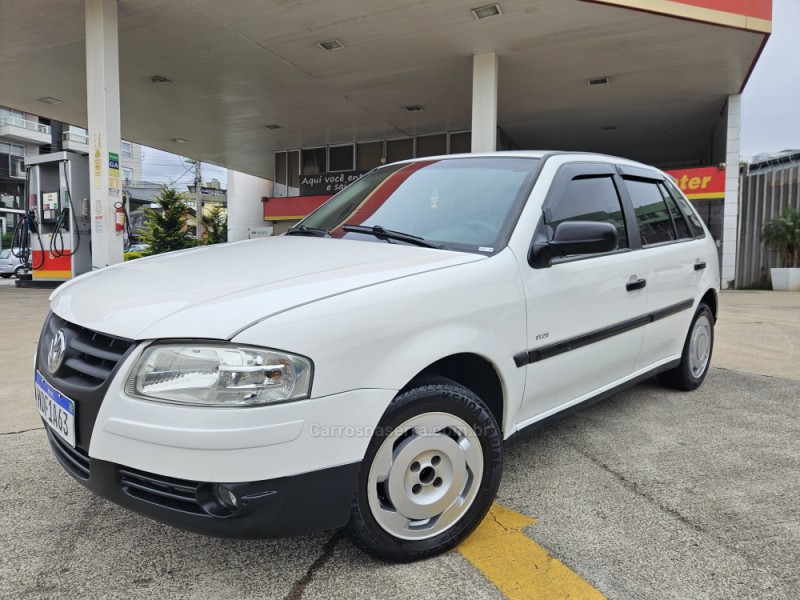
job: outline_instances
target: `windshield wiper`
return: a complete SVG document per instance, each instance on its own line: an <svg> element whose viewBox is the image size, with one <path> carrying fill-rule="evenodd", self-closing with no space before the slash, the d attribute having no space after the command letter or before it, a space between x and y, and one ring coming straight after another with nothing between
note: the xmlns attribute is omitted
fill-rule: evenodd
<svg viewBox="0 0 800 600"><path fill-rule="evenodd" d="M446 247L443 244L435 243L420 237L396 231L388 230L379 225L369 226L344 224L341 228L347 232L359 233L372 235L381 240L396 240L406 242L414 245L431 248L442 249Z"/></svg>
<svg viewBox="0 0 800 600"><path fill-rule="evenodd" d="M286 232L286 235L305 235L319 237L330 237L330 233L326 230L321 228L317 228L309 227L302 225L298 225L288 229Z"/></svg>

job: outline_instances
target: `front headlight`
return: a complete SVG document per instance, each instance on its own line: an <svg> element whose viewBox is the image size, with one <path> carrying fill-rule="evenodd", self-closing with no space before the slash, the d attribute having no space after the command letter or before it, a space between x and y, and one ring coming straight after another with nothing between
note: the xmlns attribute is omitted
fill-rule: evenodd
<svg viewBox="0 0 800 600"><path fill-rule="evenodd" d="M209 406L254 406L307 398L310 392L312 364L307 358L283 352L231 344L206 344L166 343L153 345L147 348L137 362L127 380L125 390L127 394L140 398L185 404Z"/></svg>

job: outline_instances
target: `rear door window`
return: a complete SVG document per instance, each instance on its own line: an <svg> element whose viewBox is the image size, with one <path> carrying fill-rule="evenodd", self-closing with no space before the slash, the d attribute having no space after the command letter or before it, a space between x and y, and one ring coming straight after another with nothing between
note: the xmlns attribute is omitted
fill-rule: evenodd
<svg viewBox="0 0 800 600"><path fill-rule="evenodd" d="M675 241L677 237L676 228L658 182L625 178L625 184L629 193L639 228L642 243L644 247L667 242Z"/></svg>

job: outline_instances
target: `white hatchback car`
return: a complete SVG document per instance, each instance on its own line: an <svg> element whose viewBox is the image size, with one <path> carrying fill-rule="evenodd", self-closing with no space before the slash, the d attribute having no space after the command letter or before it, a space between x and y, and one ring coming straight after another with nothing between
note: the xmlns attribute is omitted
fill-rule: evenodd
<svg viewBox="0 0 800 600"><path fill-rule="evenodd" d="M37 350L35 396L55 456L78 481L101 496L159 521L206 534L237 537L282 536L345 526L359 547L384 560L406 561L432 556L459 544L485 516L499 486L505 442L523 430L655 375L670 386L690 391L701 384L709 368L718 303L719 273L715 243L689 203L666 174L641 164L604 155L554 152L521 152L427 158L380 167L353 183L283 236L154 256L93 272L65 284L55 291ZM199 284L197 272L216 273Z"/></svg>

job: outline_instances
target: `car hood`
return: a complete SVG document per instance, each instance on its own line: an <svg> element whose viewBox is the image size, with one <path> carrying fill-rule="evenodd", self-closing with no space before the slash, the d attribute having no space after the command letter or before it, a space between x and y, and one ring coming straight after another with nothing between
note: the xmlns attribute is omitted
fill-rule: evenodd
<svg viewBox="0 0 800 600"><path fill-rule="evenodd" d="M51 309L65 320L93 330L128 339L183 338L229 339L253 324L295 307L395 279L484 259L479 255L381 242L374 243L341 239L282 236L199 248L140 259L95 271L62 285L51 297Z"/></svg>

